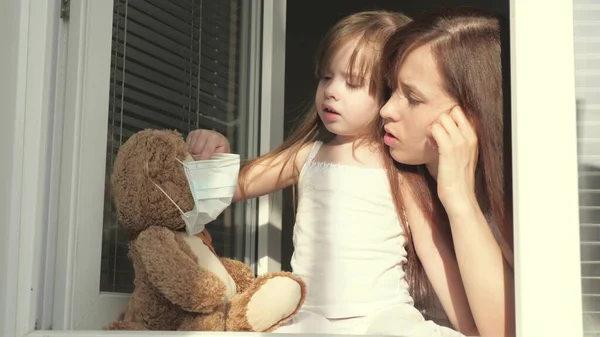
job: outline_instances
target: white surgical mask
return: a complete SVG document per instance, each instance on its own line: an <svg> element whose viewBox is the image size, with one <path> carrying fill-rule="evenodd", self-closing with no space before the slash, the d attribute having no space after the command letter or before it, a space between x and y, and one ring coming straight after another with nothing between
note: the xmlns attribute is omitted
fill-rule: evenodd
<svg viewBox="0 0 600 337"><path fill-rule="evenodd" d="M189 186L194 200L194 208L188 212L183 212L179 206L174 202L162 188L155 183L156 186L175 204L182 214L182 218L185 222L187 235L194 235L201 232L205 227L206 224L214 220L230 205L236 190L240 165L240 158L238 154L215 154L207 160L184 162L178 160L184 167Z"/></svg>

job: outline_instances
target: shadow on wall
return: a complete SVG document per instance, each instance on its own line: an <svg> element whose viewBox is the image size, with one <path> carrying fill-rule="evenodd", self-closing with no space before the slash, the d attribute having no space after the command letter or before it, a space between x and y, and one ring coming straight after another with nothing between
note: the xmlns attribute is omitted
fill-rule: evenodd
<svg viewBox="0 0 600 337"><path fill-rule="evenodd" d="M446 7L467 6L475 7L498 13L505 18L509 18L509 2L505 0L433 0L411 1L385 0L288 0L287 5L285 92L285 136L289 134L297 121L301 117L314 98L317 82L314 76L314 56L318 43L329 27L342 17L358 11L380 9L399 11L413 17L423 11L442 6ZM294 222L294 213L292 188L283 190L282 259L282 269L290 271L290 259L293 253L292 237Z"/></svg>
<svg viewBox="0 0 600 337"><path fill-rule="evenodd" d="M600 231L598 226L600 222L600 167L596 165L579 164L579 193L580 239L581 271L583 314L584 326L586 330L595 331L600 330L600 301L598 301L598 294L600 294Z"/></svg>
<svg viewBox="0 0 600 337"><path fill-rule="evenodd" d="M600 249L598 248L600 243L600 231L598 226L600 222L600 158L600 143L595 138L600 132L600 114L591 109L586 109L584 100L578 99L577 104L577 115L579 192L580 240L581 263L584 322L584 326L590 330L600 330L600 303L597 299L597 294L600 294Z"/></svg>

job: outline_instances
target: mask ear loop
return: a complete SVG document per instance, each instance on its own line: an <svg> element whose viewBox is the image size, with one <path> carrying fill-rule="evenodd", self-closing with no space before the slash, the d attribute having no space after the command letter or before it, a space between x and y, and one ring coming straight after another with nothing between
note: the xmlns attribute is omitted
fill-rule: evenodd
<svg viewBox="0 0 600 337"><path fill-rule="evenodd" d="M148 177L150 176L146 173L150 171L149 170L148 162L145 162L145 169L146 177L163 193L177 208L181 213L181 214L185 214L175 201L165 192L163 188L161 188L152 178Z"/></svg>

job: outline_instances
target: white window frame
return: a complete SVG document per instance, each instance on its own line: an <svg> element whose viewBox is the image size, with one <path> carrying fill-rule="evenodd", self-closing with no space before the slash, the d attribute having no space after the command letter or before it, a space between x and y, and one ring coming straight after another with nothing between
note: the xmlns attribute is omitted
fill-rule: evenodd
<svg viewBox="0 0 600 337"><path fill-rule="evenodd" d="M78 227L85 219L102 218L106 124L109 71L110 20L105 18L112 13L112 1L79 0L71 2L71 19L62 23L58 17L60 0L4 0L0 6L0 21L10 29L0 31L0 40L18 46L15 56L0 64L1 73L11 74L3 82L3 89L12 83L17 88L0 93L0 98L10 109L2 112L10 123L2 126L9 143L0 145L8 154L3 158L2 173L9 179L0 201L5 211L0 216L6 231L0 239L0 267L7 267L0 277L0 333L5 336L146 336L143 332L59 331L55 329L73 328L74 320L86 326L78 310L89 309L99 297L98 293L79 293L77 289L69 289L78 273L97 273L100 261L90 261L86 268L77 268L85 254L86 247L99 245L100 228L95 229L95 235ZM545 335L582 336L582 323L578 215L576 134L572 2L562 1L549 6L544 0L511 1L511 62L512 94L516 304L518 336L541 336ZM264 0L263 55L261 110L261 125L270 135L259 142L262 153L282 141L283 84L285 23L285 0ZM280 197L259 200L259 234L260 250L259 272L277 270L279 266L281 212ZM57 225L57 269L54 273L44 265L44 244L52 245L52 228ZM44 313L53 300L55 309L52 330L35 330L37 324L46 329ZM57 290L52 296L43 291L53 279ZM56 56L57 46L68 41L67 53ZM71 306L73 296L84 296L80 306ZM59 193L61 197L55 213L53 201ZM544 15L530 16L540 8L544 8ZM61 93L61 80L66 82L66 91ZM66 74L65 78L53 79L55 74ZM96 288L99 281L97 277L90 280ZM185 335L214 335L200 332ZM545 27L542 35L537 27ZM550 72L554 81L547 81ZM239 333L254 336L263 334Z"/></svg>
<svg viewBox="0 0 600 337"><path fill-rule="evenodd" d="M578 175L574 54L573 13L572 1L555 2L550 6L542 0L527 1L511 0L511 45L512 138L513 148L513 185L516 306L517 330L518 336L583 336L583 329L579 229ZM539 13L541 7L544 15L531 16L531 13ZM543 33L538 27L544 27Z"/></svg>

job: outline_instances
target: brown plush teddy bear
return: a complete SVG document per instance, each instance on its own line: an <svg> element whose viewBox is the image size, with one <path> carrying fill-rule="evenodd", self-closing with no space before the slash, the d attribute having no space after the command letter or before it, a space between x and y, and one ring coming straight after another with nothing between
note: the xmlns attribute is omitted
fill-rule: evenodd
<svg viewBox="0 0 600 337"><path fill-rule="evenodd" d="M301 279L287 272L270 273L256 278L248 266L235 260L217 257L211 243L210 236L206 230L195 236L188 235L180 212L173 202L185 213L195 206L182 162L193 159L187 151L186 143L177 131L147 129L136 133L121 146L115 161L111 178L113 197L119 222L131 235L128 255L133 264L135 273L134 290L127 306L117 321L113 322L108 328L112 330L183 330L206 331L271 331L289 320L297 313L305 298L305 284Z"/></svg>

